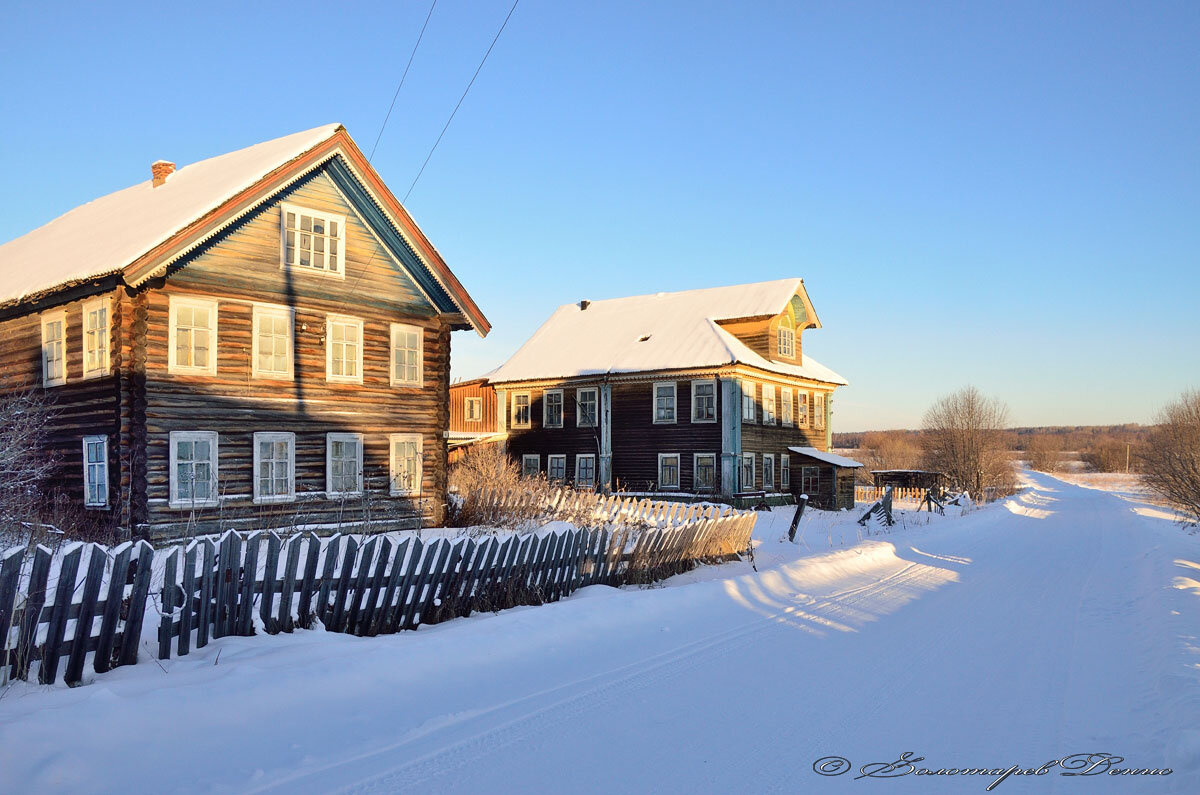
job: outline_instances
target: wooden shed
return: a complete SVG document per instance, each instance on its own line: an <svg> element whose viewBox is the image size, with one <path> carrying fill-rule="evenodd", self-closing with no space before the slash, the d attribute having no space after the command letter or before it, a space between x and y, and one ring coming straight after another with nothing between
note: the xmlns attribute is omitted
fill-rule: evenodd
<svg viewBox="0 0 1200 795"><path fill-rule="evenodd" d="M807 493L810 506L824 510L835 510L852 509L854 505L855 470L864 466L860 462L812 447L788 447L793 459L791 463L791 491L797 496Z"/></svg>

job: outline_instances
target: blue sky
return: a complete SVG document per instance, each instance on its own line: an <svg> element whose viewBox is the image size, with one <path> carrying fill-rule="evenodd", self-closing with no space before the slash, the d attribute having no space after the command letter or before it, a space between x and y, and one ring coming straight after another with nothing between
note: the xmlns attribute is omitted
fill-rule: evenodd
<svg viewBox="0 0 1200 795"><path fill-rule="evenodd" d="M453 375L468 378L502 362L560 303L795 276L803 277L825 328L805 333L805 351L851 380L835 399L835 430L914 427L932 399L970 382L1008 402L1017 425L1148 422L1159 405L1200 380L1200 4L1196 3L569 3L523 0L406 205L492 320L496 330L485 340L454 334ZM11 239L90 199L145 179L154 158L189 162L330 121L340 121L369 153L429 3L281 3L123 6L28 4L7 8L0 58L5 186L0 241ZM506 0L439 0L373 162L395 193L403 196L510 6Z"/></svg>

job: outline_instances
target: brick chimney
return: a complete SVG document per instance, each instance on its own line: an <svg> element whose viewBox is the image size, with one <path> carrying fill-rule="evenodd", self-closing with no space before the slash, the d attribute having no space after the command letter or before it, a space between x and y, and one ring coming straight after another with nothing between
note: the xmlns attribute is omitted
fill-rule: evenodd
<svg viewBox="0 0 1200 795"><path fill-rule="evenodd" d="M151 164L153 178L152 183L153 187L158 187L164 184L167 180L175 171L175 163L163 160L158 160Z"/></svg>

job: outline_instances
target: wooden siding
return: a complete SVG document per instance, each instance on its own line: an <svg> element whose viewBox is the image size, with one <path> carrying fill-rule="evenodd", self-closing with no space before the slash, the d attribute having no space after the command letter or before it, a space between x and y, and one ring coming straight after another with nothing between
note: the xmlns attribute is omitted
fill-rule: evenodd
<svg viewBox="0 0 1200 795"><path fill-rule="evenodd" d="M222 508L205 510L207 524L219 519L240 527L279 523L281 515L302 513L306 522L321 524L356 518L363 508L360 499L346 503L325 498L325 435L330 432L363 433L364 474L386 496L390 433L420 433L424 443L422 501L409 507L426 515L426 521L440 521L446 482L446 445L441 433L448 426L449 326L373 238L325 174L318 173L206 247L146 293L145 378L146 521L153 535L176 531L190 512L169 508L169 432L208 429L219 433L219 492L223 493ZM280 267L280 201L346 216L345 278ZM215 376L168 373L169 305L171 295L215 298L218 302L218 344ZM296 433L296 502L263 508L252 503L253 432L284 431ZM251 368L253 307L255 301L287 306L294 311L293 380L255 379ZM332 383L326 380L326 313L350 315L363 320L362 384ZM423 387L393 386L390 381L390 323L417 325L423 332Z"/></svg>
<svg viewBox="0 0 1200 795"><path fill-rule="evenodd" d="M496 389L486 383L477 380L460 384L451 384L449 388L449 428L450 432L473 433L495 433L497 429ZM479 398L482 402L482 414L479 421L467 421L465 417L465 402L466 398Z"/></svg>
<svg viewBox="0 0 1200 795"><path fill-rule="evenodd" d="M66 383L45 388L52 401L52 415L43 452L55 461L54 473L47 485L47 498L61 493L78 506L83 506L82 437L90 435L105 435L109 441L109 506L105 509L87 509L83 521L98 528L110 526L114 522L113 510L118 507L122 495L119 478L113 476L119 471L118 408L121 399L119 379L113 374L118 361L110 352L110 369L107 374L84 379L83 364L83 304L97 299L97 295L55 306L49 312L65 312L65 337L64 354ZM41 312L0 320L0 391L8 393L43 386L42 363ZM113 317L114 292L98 296L110 302L109 337L116 338L118 326Z"/></svg>
<svg viewBox="0 0 1200 795"><path fill-rule="evenodd" d="M547 465L546 456L550 454L567 454L566 475L568 482L575 479L575 454L592 454L596 456L597 478L599 477L600 427L578 427L577 422L576 388L596 388L599 395L599 382L587 383L579 382L541 389L524 389L516 388L504 390L504 405L497 404L497 410L503 414L508 435L508 451L519 463L523 454L539 454L541 458L541 471L545 473ZM543 423L544 391L560 388L563 392L563 428L544 428ZM512 400L514 393L530 392L531 401L531 428L514 428L512 420Z"/></svg>

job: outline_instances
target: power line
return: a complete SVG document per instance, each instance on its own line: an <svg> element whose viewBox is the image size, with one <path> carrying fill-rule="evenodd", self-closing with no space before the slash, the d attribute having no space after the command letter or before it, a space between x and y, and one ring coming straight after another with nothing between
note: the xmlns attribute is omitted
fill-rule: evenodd
<svg viewBox="0 0 1200 795"><path fill-rule="evenodd" d="M375 142L368 157L368 163L372 160L386 126L415 56L435 7L438 0L433 0L428 13L413 48L384 120Z"/></svg>
<svg viewBox="0 0 1200 795"><path fill-rule="evenodd" d="M402 203L407 201L429 162L432 156L469 91L482 69L518 4L520 0L514 0L513 4L469 82L429 152L416 176L405 195Z"/></svg>

